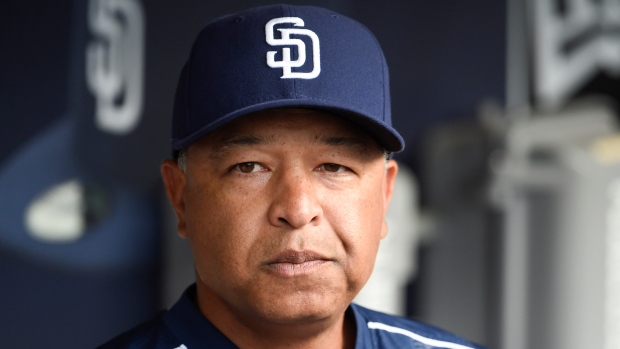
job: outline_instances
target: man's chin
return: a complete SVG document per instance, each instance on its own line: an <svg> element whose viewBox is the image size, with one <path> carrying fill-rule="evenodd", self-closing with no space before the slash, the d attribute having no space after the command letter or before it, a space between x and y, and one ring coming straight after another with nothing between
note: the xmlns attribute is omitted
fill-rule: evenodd
<svg viewBox="0 0 620 349"><path fill-rule="evenodd" d="M305 295L302 293L287 296L283 294L277 295L275 299L264 306L259 305L255 308L261 313L260 317L271 324L283 326L289 326L305 324L306 325L328 322L341 316L348 305L349 301L332 299L319 295Z"/></svg>

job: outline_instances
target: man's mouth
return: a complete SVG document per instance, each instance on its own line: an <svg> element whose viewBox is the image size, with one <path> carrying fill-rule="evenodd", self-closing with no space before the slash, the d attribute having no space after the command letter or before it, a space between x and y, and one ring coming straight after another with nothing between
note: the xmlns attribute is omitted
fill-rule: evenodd
<svg viewBox="0 0 620 349"><path fill-rule="evenodd" d="M275 257L266 263L265 267L272 272L281 277L293 277L305 275L312 273L331 261L330 259L320 254L313 251L303 251L287 250L280 253Z"/></svg>

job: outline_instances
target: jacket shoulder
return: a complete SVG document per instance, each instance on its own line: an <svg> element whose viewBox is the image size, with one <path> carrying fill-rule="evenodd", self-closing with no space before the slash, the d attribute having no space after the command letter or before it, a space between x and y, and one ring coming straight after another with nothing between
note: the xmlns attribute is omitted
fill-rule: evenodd
<svg viewBox="0 0 620 349"><path fill-rule="evenodd" d="M353 305L357 313L363 317L370 332L373 342L375 342L379 348L392 348L396 347L403 348L417 348L416 345L423 344L430 348L474 349L484 349L484 347L470 342L454 334L442 329L420 322L410 319L374 311L357 305Z"/></svg>
<svg viewBox="0 0 620 349"><path fill-rule="evenodd" d="M181 344L173 335L165 325L162 318L164 312L160 312L156 317L125 332L96 348L99 349L170 349L178 348Z"/></svg>

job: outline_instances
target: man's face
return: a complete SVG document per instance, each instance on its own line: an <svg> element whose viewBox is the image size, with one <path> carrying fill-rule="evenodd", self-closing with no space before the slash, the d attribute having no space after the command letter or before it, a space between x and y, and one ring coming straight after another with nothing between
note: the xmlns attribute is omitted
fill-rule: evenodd
<svg viewBox="0 0 620 349"><path fill-rule="evenodd" d="M395 161L385 161L382 150L371 137L346 120L316 111L293 109L281 109L246 116L219 129L194 144L187 151L187 170L185 174L171 160L163 163L162 172L169 197L177 214L179 234L189 239L196 266L198 298L201 310L213 321L209 313L216 311L246 323L299 324L342 316L345 309L366 282L372 271L380 239L386 235L387 229L384 219L397 169Z"/></svg>

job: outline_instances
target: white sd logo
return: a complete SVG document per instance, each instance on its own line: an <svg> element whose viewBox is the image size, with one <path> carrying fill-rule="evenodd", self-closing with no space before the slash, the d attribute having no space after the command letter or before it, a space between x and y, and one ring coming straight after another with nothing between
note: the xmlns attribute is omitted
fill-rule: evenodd
<svg viewBox="0 0 620 349"><path fill-rule="evenodd" d="M312 79L317 77L320 73L320 56L319 37L312 31L307 29L295 28L280 28L276 29L282 34L280 39L274 37L274 26L283 23L293 23L295 27L304 27L304 22L301 18L295 17L284 17L272 19L265 25L266 41L270 46L281 46L286 45L293 46L297 46L298 56L297 60L291 60L291 52L289 47L282 48L282 61L275 61L276 51L267 51L267 63L270 68L283 68L283 74L280 78L293 78ZM303 35L310 37L312 44L312 52L313 68L311 72L292 72L290 68L295 68L303 66L306 61L306 45L301 39L290 39L290 34Z"/></svg>

